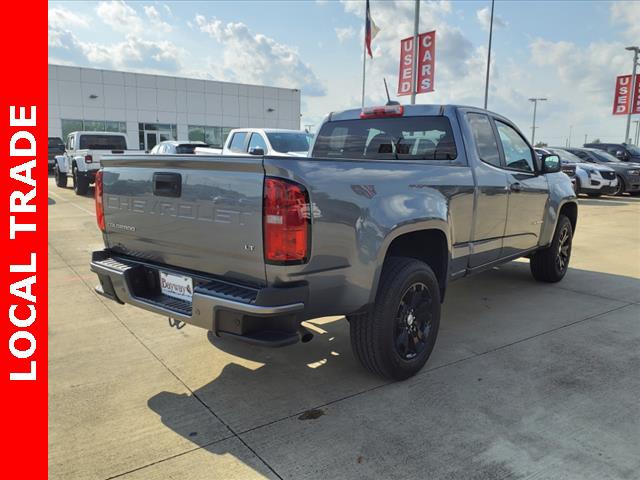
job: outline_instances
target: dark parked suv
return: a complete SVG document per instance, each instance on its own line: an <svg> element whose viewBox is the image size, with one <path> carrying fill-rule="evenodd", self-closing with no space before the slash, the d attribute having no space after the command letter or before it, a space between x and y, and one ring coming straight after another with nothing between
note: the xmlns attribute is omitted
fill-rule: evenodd
<svg viewBox="0 0 640 480"><path fill-rule="evenodd" d="M599 164L613 169L618 180L617 186L616 195L620 195L626 192L637 196L640 192L640 163L624 162L618 159L605 151L591 148L566 148L566 150L581 158L585 162Z"/></svg>
<svg viewBox="0 0 640 480"><path fill-rule="evenodd" d="M588 143L583 145L586 148L593 148L605 151L623 161L640 163L640 148L626 143Z"/></svg>
<svg viewBox="0 0 640 480"><path fill-rule="evenodd" d="M48 137L48 164L49 170L52 170L55 163L55 156L62 155L65 151L65 146L61 138L57 137Z"/></svg>

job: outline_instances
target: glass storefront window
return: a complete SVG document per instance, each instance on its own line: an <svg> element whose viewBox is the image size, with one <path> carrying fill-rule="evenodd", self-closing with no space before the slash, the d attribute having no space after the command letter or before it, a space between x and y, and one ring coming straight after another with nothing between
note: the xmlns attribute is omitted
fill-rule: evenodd
<svg viewBox="0 0 640 480"><path fill-rule="evenodd" d="M222 131L222 127L199 126L193 125L188 125L188 137L190 141L202 141L213 147L221 148L223 144Z"/></svg>
<svg viewBox="0 0 640 480"><path fill-rule="evenodd" d="M62 135L65 140L69 133L76 131L102 131L126 133L126 123L122 121L102 121L90 120L68 119L61 119Z"/></svg>
<svg viewBox="0 0 640 480"><path fill-rule="evenodd" d="M68 135L68 134L75 131L79 131L83 130L83 121L74 119L61 119L62 137L65 143Z"/></svg>

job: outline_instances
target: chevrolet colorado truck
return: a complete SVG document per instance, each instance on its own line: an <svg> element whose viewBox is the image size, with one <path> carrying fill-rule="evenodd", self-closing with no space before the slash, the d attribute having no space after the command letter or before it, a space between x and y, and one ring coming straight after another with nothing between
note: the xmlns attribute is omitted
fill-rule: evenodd
<svg viewBox="0 0 640 480"><path fill-rule="evenodd" d="M538 157L522 133L509 119L482 109L449 105L390 105L330 113L319 128L309 157L241 156L187 156L121 155L104 158L96 179L96 215L106 248L92 254L91 267L100 281L97 292L117 302L129 304L230 337L268 346L283 346L312 336L300 322L323 316L346 315L354 354L368 370L390 379L404 379L416 373L425 364L434 347L440 320L440 307L450 282L520 257L529 257L532 275L539 281L558 282L567 272L577 217L576 196L556 154Z"/></svg>
<svg viewBox="0 0 640 480"><path fill-rule="evenodd" d="M66 188L68 176L72 177L74 191L78 195L85 195L88 191L90 184L94 183L96 173L100 167L100 161L103 155L108 154L136 153L139 151L127 150L127 139L125 134L113 132L77 131L67 135L66 151L61 155L55 157L53 168L57 187Z"/></svg>

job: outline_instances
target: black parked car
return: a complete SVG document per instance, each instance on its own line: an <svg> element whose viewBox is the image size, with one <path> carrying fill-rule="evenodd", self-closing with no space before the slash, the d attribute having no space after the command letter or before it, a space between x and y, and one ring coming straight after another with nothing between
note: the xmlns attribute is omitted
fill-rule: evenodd
<svg viewBox="0 0 640 480"><path fill-rule="evenodd" d="M65 151L65 146L61 138L57 137L48 137L48 164L49 170L52 170L55 163L55 156L62 155Z"/></svg>
<svg viewBox="0 0 640 480"><path fill-rule="evenodd" d="M588 143L583 145L586 148L593 148L605 151L622 161L640 163L640 148L626 143Z"/></svg>
<svg viewBox="0 0 640 480"><path fill-rule="evenodd" d="M592 148L566 148L566 150L581 158L584 162L602 164L614 170L618 179L617 189L615 193L617 195L627 192L633 195L640 193L640 163L624 162L603 150Z"/></svg>

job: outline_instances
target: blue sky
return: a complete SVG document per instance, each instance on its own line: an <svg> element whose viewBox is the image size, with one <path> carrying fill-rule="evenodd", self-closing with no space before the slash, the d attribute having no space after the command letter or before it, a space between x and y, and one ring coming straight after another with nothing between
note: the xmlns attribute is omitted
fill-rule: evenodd
<svg viewBox="0 0 640 480"><path fill-rule="evenodd" d="M300 88L302 92L302 124L318 124L326 112L360 105L362 55L363 1L309 1L126 2L49 2L49 61L100 68L140 71ZM625 119L610 115L615 75L630 73L633 58L623 47L640 44L640 2L552 1L497 1L492 58L492 75L489 108L512 118L526 134L530 132L532 107L526 98L539 95L550 99L539 108L537 138L552 144L564 144L572 126L572 145L587 139L622 141ZM435 93L418 95L418 103L457 103L481 105L483 99L489 1L425 1L421 2L421 31L437 30ZM397 85L399 40L413 33L413 1L371 0L372 18L382 30L373 42L374 56L367 69L367 104L384 102L383 78L387 78L393 92Z"/></svg>

